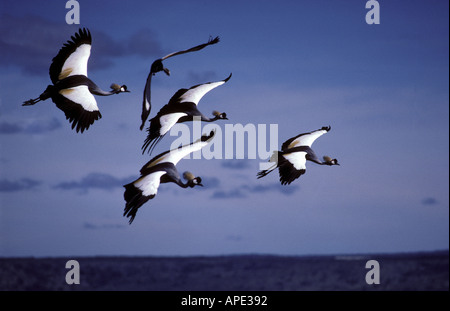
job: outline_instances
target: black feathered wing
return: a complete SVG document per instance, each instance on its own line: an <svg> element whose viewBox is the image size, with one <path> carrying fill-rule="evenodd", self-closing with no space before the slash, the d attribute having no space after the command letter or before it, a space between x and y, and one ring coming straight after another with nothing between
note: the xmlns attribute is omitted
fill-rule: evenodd
<svg viewBox="0 0 450 311"><path fill-rule="evenodd" d="M143 130L145 123L149 116L151 111L151 82L153 74L151 71L147 78L144 90L143 101L142 111L141 115L141 119L142 123L141 122L140 130Z"/></svg>
<svg viewBox="0 0 450 311"><path fill-rule="evenodd" d="M328 127L322 127L322 128L311 132L305 133L303 133L289 139L283 143L281 149L284 151L297 147L304 146L312 147L311 146L315 140L324 134L328 132L332 128Z"/></svg>
<svg viewBox="0 0 450 311"><path fill-rule="evenodd" d="M215 44L219 42L219 37L215 37L214 39L211 39L207 42L196 46L189 49L175 52L169 54L160 59L156 60L152 65L151 70L147 78L144 90L141 118L142 124L141 122L140 130L143 130L146 120L147 120L151 110L151 84L152 76L157 72L163 70L162 60L178 55L184 54L186 53L198 51L204 48L209 45Z"/></svg>
<svg viewBox="0 0 450 311"><path fill-rule="evenodd" d="M52 96L52 100L56 105L60 109L64 112L66 117L72 125L72 129L76 128L76 131L82 133L90 127L94 122L102 117L94 97L89 91L87 85L80 85L75 87L62 90Z"/></svg>
<svg viewBox="0 0 450 311"><path fill-rule="evenodd" d="M183 54L191 52L198 51L206 47L207 46L218 43L220 41L219 37L216 37L213 39L208 40L208 42L198 45L189 49L184 50L171 53L161 58L161 60L164 60L174 56Z"/></svg>
<svg viewBox="0 0 450 311"><path fill-rule="evenodd" d="M83 75L87 77L87 66L90 55L92 38L89 30L80 28L78 33L71 37L72 41L67 41L53 59L49 71L51 81L55 84L59 81L70 76L77 75Z"/></svg>

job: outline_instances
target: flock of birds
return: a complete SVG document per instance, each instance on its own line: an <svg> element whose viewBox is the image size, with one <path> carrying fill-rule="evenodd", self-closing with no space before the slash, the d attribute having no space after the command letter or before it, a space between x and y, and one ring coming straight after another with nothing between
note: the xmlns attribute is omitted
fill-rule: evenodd
<svg viewBox="0 0 450 311"><path fill-rule="evenodd" d="M126 85L111 84L109 91L104 91L87 77L87 67L91 49L92 38L88 29L83 28L78 31L60 50L51 63L49 73L52 82L39 97L24 102L23 106L33 105L49 98L64 112L66 117L72 125L72 129L82 133L90 127L94 122L102 117L95 99L94 95L105 96L122 93L129 92ZM191 172L184 172L183 177L186 183L182 181L176 166L179 161L190 153L197 151L208 145L214 138L215 132L211 131L196 141L178 148L166 151L154 157L141 168L139 178L125 185L124 198L126 202L123 216L129 217L129 223L132 223L140 207L155 196L161 183L173 182L183 188L199 186L203 186L200 177L195 177ZM225 112L213 111L213 119L203 115L197 108L199 102L204 95L213 89L224 84L232 77L231 73L226 79L215 82L209 82L193 86L188 89L179 89L154 117L149 120L148 134L141 149L151 154L155 146L176 123L192 121L194 117L200 117L201 121L208 122L219 120L228 120ZM261 178L278 168L281 184L286 186L306 172L306 160L322 165L339 165L337 160L327 156L320 160L311 148L314 141L332 129L328 126L311 132L300 134L285 141L281 147L281 151L275 151L269 161L273 163L271 167L258 173L257 178ZM142 132L151 110L151 80L155 74L162 71L170 76L170 70L165 68L162 61L174 56L201 50L206 47L220 42L218 36L203 44L184 50L169 54L153 62L144 88L140 129Z"/></svg>

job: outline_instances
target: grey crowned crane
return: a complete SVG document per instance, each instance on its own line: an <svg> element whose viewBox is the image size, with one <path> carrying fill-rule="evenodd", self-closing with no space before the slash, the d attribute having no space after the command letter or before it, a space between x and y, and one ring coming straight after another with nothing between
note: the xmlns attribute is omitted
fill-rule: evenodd
<svg viewBox="0 0 450 311"><path fill-rule="evenodd" d="M176 166L179 161L187 155L200 149L208 145L215 135L215 131L211 131L209 135L204 135L195 142L178 148L167 151L156 156L143 166L140 171L141 175L138 179L124 186L125 188L124 197L126 204L124 211L124 216L129 217L129 223L132 223L139 208L145 203L156 196L159 187L161 183L173 182L183 188L198 186L202 186L200 177L194 177L194 175L188 172L183 173L183 177L187 180L186 184L182 182Z"/></svg>
<svg viewBox="0 0 450 311"><path fill-rule="evenodd" d="M161 58L154 61L151 66L150 72L147 78L144 90L142 112L141 117L142 123L139 130L143 130L146 121L150 113L151 109L151 81L152 77L158 72L163 71L170 77L170 70L164 67L162 61L174 56L196 51L198 51L204 48L209 45L215 44L219 42L219 37L216 37L213 39L210 38L208 42L204 43L186 50L171 53Z"/></svg>
<svg viewBox="0 0 450 311"><path fill-rule="evenodd" d="M175 124L189 121L193 121L193 117L200 117L203 122L212 122L220 119L223 120L227 120L226 113L222 113L215 111L213 113L213 118L206 117L198 110L197 106L202 97L211 90L225 83L231 78L232 74L230 74L226 79L216 82L210 82L193 86L188 89L180 89L173 95L168 104L162 107L155 117L150 120L150 125L147 130L148 134L146 139L142 147L143 154L147 148L150 147L148 151L150 154L155 146L162 138Z"/></svg>
<svg viewBox="0 0 450 311"><path fill-rule="evenodd" d="M328 156L324 156L322 162L311 148L311 146L315 140L324 134L330 131L331 127L329 126L307 133L303 133L289 139L282 144L281 151L275 151L270 160L270 162L275 162L273 166L269 169L260 171L257 175L258 179L265 176L277 168L279 169L280 182L283 185L289 184L293 181L298 178L306 172L306 161L308 160L316 163L320 165L339 165L337 159L333 159Z"/></svg>
<svg viewBox="0 0 450 311"><path fill-rule="evenodd" d="M72 129L76 128L76 131L81 133L102 116L93 95L107 96L124 92L128 92L126 85L119 86L113 83L110 91L104 91L91 80L87 76L87 67L91 49L92 38L88 29L80 28L78 33L71 37L72 41L65 43L58 53L53 59L49 70L50 78L53 84L48 86L44 92L37 98L23 102L23 106L33 105L40 101L51 98L58 108L64 112L66 117L72 124Z"/></svg>

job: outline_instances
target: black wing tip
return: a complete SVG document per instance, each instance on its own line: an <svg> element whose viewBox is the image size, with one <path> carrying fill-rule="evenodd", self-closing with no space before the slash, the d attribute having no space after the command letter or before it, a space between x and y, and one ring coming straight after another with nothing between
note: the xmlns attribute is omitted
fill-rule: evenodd
<svg viewBox="0 0 450 311"><path fill-rule="evenodd" d="M66 119L68 119L72 124L72 130L75 129L77 133L82 133L86 130L88 130L91 125L96 121L102 118L101 114L98 110L96 113L84 113L77 115L71 115L67 116L66 114Z"/></svg>
<svg viewBox="0 0 450 311"><path fill-rule="evenodd" d="M142 192L141 192L135 187L133 183L130 183L123 186L125 189L123 196L126 202L125 208L123 212L123 216L131 219L127 222L131 225L131 224L136 216L136 214L140 206L140 204L138 207L138 202L139 200L142 196Z"/></svg>
<svg viewBox="0 0 450 311"><path fill-rule="evenodd" d="M329 126L324 126L320 129L323 130L324 130L328 132L331 130L331 126L327 125Z"/></svg>
<svg viewBox="0 0 450 311"><path fill-rule="evenodd" d="M284 174L280 173L280 179L281 185L288 185L292 183L293 181L297 179L307 171L305 170L298 170L300 171L293 173L295 174Z"/></svg>
<svg viewBox="0 0 450 311"><path fill-rule="evenodd" d="M232 73L230 73L230 75L222 81L226 82L232 77Z"/></svg>
<svg viewBox="0 0 450 311"><path fill-rule="evenodd" d="M141 146L142 151L142 155L143 154L147 151L149 155L152 154L153 151L156 146L159 142L165 135L161 135L154 137L151 136L150 129L147 129L149 133L142 147Z"/></svg>
<svg viewBox="0 0 450 311"><path fill-rule="evenodd" d="M220 38L221 37L217 36L213 38L210 36L208 43L209 44L215 44L219 42L220 42Z"/></svg>
<svg viewBox="0 0 450 311"><path fill-rule="evenodd" d="M71 35L72 42L69 40L67 43L68 45L72 44L76 44L77 42L81 42L86 43L86 42L90 44L92 41L92 37L89 29L87 28L79 28L78 32L76 32L72 37Z"/></svg>
<svg viewBox="0 0 450 311"><path fill-rule="evenodd" d="M70 55L70 54L74 52L79 45L85 44L92 45L92 38L89 29L85 28L79 28L78 32L71 36L70 39L65 42L57 54L52 60L52 64L50 65L49 72L52 82L55 83L59 80L58 75L59 77L60 71L65 61Z"/></svg>
<svg viewBox="0 0 450 311"><path fill-rule="evenodd" d="M209 134L209 135L206 134L202 135L201 140L203 142L207 141L213 138L215 134L215 131L212 130Z"/></svg>
<svg viewBox="0 0 450 311"><path fill-rule="evenodd" d="M149 200L153 198L155 195L148 196L144 196L141 190L135 187L134 183L130 183L123 186L125 188L124 197L126 204L124 210L123 216L129 218L129 225L133 222L136 216L138 209Z"/></svg>

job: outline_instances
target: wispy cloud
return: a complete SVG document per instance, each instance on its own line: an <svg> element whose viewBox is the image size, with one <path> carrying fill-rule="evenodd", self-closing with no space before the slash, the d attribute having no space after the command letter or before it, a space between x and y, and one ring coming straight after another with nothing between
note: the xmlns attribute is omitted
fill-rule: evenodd
<svg viewBox="0 0 450 311"><path fill-rule="evenodd" d="M217 190L213 193L211 197L215 199L223 199L242 198L247 197L248 194L257 193L279 192L284 195L291 195L298 191L301 188L297 185L290 185L284 186L278 183L273 183L264 185L258 184L243 184L239 186L230 189L224 190Z"/></svg>
<svg viewBox="0 0 450 311"><path fill-rule="evenodd" d="M279 183L270 183L272 184L267 184L263 185L261 184L245 185L242 187L252 193L257 193L266 192L270 191L279 192L286 195L290 195L294 193L300 189L301 188L297 185L293 184L289 185L282 185Z"/></svg>
<svg viewBox="0 0 450 311"><path fill-rule="evenodd" d="M72 27L62 28L60 24L32 15L19 17L2 14L0 18L0 57L2 60L0 66L16 65L28 73L37 74L47 73L52 59L58 52L62 45L70 39L74 32ZM90 29L92 36L92 55L96 55L90 59L90 67L97 68L105 68L111 66L114 58L129 55L136 55L148 57L160 57L162 53L161 45L158 41L154 32L149 29L141 29L131 34L127 39L120 41L103 32Z"/></svg>
<svg viewBox="0 0 450 311"><path fill-rule="evenodd" d="M5 179L0 180L0 192L15 192L27 190L32 190L38 187L38 186L43 182L28 178L23 178L21 179L16 181L12 181Z"/></svg>
<svg viewBox="0 0 450 311"><path fill-rule="evenodd" d="M241 189L235 188L236 189L228 190L219 190L215 191L211 197L211 198L216 199L224 199L241 198L245 198L246 196Z"/></svg>
<svg viewBox="0 0 450 311"><path fill-rule="evenodd" d="M422 200L421 202L423 205L430 206L438 204L438 200L432 197L427 197L423 199Z"/></svg>
<svg viewBox="0 0 450 311"><path fill-rule="evenodd" d="M215 71L209 70L207 71L199 72L189 71L187 75L188 77L187 81L194 81L194 83L202 83L216 81L218 78L218 76Z"/></svg>
<svg viewBox="0 0 450 311"><path fill-rule="evenodd" d="M83 224L83 228L86 229L94 230L103 229L121 229L125 228L125 225L114 223L109 223L95 224L90 222L86 222L84 223Z"/></svg>
<svg viewBox="0 0 450 311"><path fill-rule="evenodd" d="M202 180L202 183L204 187L198 187L198 189L203 190L211 189L215 189L219 187L220 186L220 182L219 178L215 177L207 176L200 176Z"/></svg>
<svg viewBox="0 0 450 311"><path fill-rule="evenodd" d="M40 120L34 120L30 122L21 122L20 124L17 122L0 121L0 134L8 135L9 134L18 134L22 133L29 134L40 134L56 130L63 127L61 121L55 118Z"/></svg>
<svg viewBox="0 0 450 311"><path fill-rule="evenodd" d="M16 123L14 123L3 121L4 122L0 122L0 134L15 134L23 132L23 127Z"/></svg>
<svg viewBox="0 0 450 311"><path fill-rule="evenodd" d="M243 237L240 235L228 235L226 238L226 240L234 242L239 242L243 240Z"/></svg>
<svg viewBox="0 0 450 311"><path fill-rule="evenodd" d="M130 35L129 39L125 43L126 48L125 52L129 54L133 54L138 55L144 57L154 56L159 58L163 56L163 53L159 42L156 35L152 30L147 28L143 28Z"/></svg>
<svg viewBox="0 0 450 311"><path fill-rule="evenodd" d="M81 179L80 181L71 181L61 182L53 187L57 189L68 190L78 190L82 192L80 193L85 193L92 189L112 190L121 187L125 184L130 182L133 178L117 178L109 174L101 173L94 172L89 174Z"/></svg>
<svg viewBox="0 0 450 311"><path fill-rule="evenodd" d="M223 160L221 164L222 167L225 168L236 170L238 170L250 168L250 162L249 160L241 159L234 159L232 160Z"/></svg>

